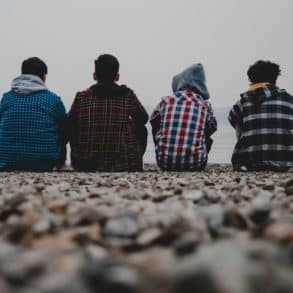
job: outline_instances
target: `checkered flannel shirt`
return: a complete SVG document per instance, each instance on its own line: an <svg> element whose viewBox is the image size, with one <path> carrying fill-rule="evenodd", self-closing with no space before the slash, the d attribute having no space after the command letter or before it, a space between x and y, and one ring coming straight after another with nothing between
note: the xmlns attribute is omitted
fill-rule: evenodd
<svg viewBox="0 0 293 293"><path fill-rule="evenodd" d="M117 96L97 96L92 88L77 94L71 109L68 115L71 132L70 136L71 150L71 158L73 167L81 170L104 171L114 172L117 171L137 171L142 170L142 151L134 133L135 123L146 124L148 120L148 115L136 96L133 91L125 87L125 95Z"/></svg>
<svg viewBox="0 0 293 293"><path fill-rule="evenodd" d="M164 97L152 115L151 120L156 149L156 154L158 165L165 170L195 170L199 168L207 162L207 156L206 137L211 135L217 130L217 123L211 105L208 100L203 99L202 97L188 90L178 92L171 96ZM155 120L159 120L159 128L154 130Z"/></svg>
<svg viewBox="0 0 293 293"><path fill-rule="evenodd" d="M64 162L66 155L66 147L65 149L66 136L65 132L67 118L65 108L60 98L50 91L46 90L29 95L19 95L12 91L5 93L1 101L0 112L0 170L21 169L29 170L30 169L36 170L49 169L63 160Z"/></svg>
<svg viewBox="0 0 293 293"><path fill-rule="evenodd" d="M233 106L229 116L229 120L232 126L239 130L239 137L232 158L232 162L234 166L241 166L268 165L286 167L293 167L293 97L283 90L273 85L268 85L255 90L247 92L241 95L241 99Z"/></svg>

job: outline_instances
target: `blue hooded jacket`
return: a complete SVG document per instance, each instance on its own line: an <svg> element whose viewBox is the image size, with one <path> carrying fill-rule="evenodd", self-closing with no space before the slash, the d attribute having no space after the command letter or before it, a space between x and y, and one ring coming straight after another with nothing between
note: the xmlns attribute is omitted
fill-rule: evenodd
<svg viewBox="0 0 293 293"><path fill-rule="evenodd" d="M49 171L56 165L58 161L65 157L66 151L62 131L65 127L67 118L65 108L60 98L56 95L47 89L44 82L38 77L33 75L22 75L13 80L11 91L4 94L0 104L0 170L17 170L40 171Z"/></svg>

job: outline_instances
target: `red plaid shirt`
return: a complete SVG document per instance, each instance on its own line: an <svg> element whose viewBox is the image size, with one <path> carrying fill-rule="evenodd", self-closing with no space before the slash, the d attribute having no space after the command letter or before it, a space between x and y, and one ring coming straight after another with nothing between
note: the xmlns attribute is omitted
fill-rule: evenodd
<svg viewBox="0 0 293 293"><path fill-rule="evenodd" d="M152 115L151 120L156 148L156 153L158 164L162 169L171 170L191 170L199 168L207 162L207 138L211 136L217 129L217 123L212 110L211 104L200 96L189 90L185 90L176 93L171 96L164 97Z"/></svg>
<svg viewBox="0 0 293 293"><path fill-rule="evenodd" d="M133 91L124 86L112 85L104 86L98 84L87 90L77 94L73 104L69 113L71 156L72 164L74 168L83 170L114 171L135 171L142 170L142 151L138 142L135 136L134 127L138 124L143 125L147 123L148 119L148 115L136 96Z"/></svg>

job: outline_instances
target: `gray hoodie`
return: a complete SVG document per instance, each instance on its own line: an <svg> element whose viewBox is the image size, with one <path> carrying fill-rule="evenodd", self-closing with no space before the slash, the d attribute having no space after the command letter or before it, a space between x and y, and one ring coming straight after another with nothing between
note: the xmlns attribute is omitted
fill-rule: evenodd
<svg viewBox="0 0 293 293"><path fill-rule="evenodd" d="M21 75L13 80L12 82L11 89L16 93L22 95L28 95L41 91L48 90L43 80L37 76L33 75L26 74L22 75Z"/></svg>
<svg viewBox="0 0 293 293"><path fill-rule="evenodd" d="M185 90L190 90L201 96L205 99L209 99L209 93L206 84L206 79L204 69L202 64L198 63L191 66L186 69L181 73L177 75L173 78L172 87L174 93L178 91Z"/></svg>

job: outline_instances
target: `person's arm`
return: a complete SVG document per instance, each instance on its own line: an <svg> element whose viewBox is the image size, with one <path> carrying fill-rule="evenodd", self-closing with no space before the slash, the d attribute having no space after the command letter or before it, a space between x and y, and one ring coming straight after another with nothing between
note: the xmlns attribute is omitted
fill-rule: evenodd
<svg viewBox="0 0 293 293"><path fill-rule="evenodd" d="M143 106L133 91L130 90L128 94L128 95L131 99L131 107L130 116L135 126L144 126L146 123L147 125L148 119L149 119L148 114Z"/></svg>
<svg viewBox="0 0 293 293"><path fill-rule="evenodd" d="M77 93L71 107L69 112L67 116L68 116L68 138L71 144L75 144L77 136L77 132L76 134L77 129L77 125L78 121L77 120L78 116L79 102L81 97L81 93Z"/></svg>
<svg viewBox="0 0 293 293"><path fill-rule="evenodd" d="M236 131L240 130L242 126L243 122L243 117L241 101L238 101L232 108L229 114L229 115L228 119L232 127L236 129Z"/></svg>
<svg viewBox="0 0 293 293"><path fill-rule="evenodd" d="M217 121L215 116L211 105L209 101L206 101L205 104L207 107L207 118L205 126L205 131L206 147L208 154L210 151L213 143L213 139L211 137L217 130Z"/></svg>
<svg viewBox="0 0 293 293"><path fill-rule="evenodd" d="M206 131L206 135L210 137L213 134L217 131L217 121L215 116L211 105L210 102L206 101L206 103L208 115L206 126L205 133Z"/></svg>
<svg viewBox="0 0 293 293"><path fill-rule="evenodd" d="M152 128L153 139L154 138L155 138L156 133L160 130L161 118L160 109L161 111L162 103L164 102L160 102L153 112L151 116L150 121Z"/></svg>
<svg viewBox="0 0 293 293"><path fill-rule="evenodd" d="M2 113L3 105L2 107L3 101L3 96L2 99L0 101L0 122L2 117Z"/></svg>
<svg viewBox="0 0 293 293"><path fill-rule="evenodd" d="M66 145L68 141L67 126L68 128L68 121L66 113L65 107L60 97L59 99L59 96L56 104L54 113L56 117L56 120L58 124L58 128L59 136L61 151L61 156L56 165L57 169L60 169L65 164L67 151L66 150Z"/></svg>

